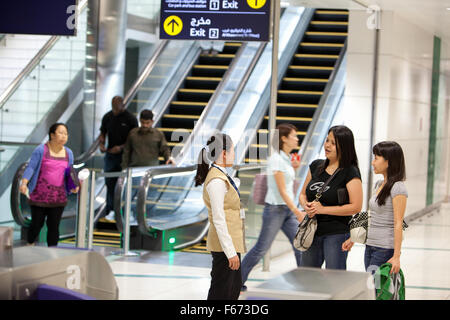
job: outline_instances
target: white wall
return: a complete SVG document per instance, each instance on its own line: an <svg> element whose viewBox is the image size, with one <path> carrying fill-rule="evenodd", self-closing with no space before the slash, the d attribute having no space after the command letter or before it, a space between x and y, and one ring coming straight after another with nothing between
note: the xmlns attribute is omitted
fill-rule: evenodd
<svg viewBox="0 0 450 320"><path fill-rule="evenodd" d="M375 143L385 140L396 140L402 147L405 155L407 175L406 182L409 194L406 216L426 207L426 193L430 120L431 83L433 48L433 34L387 10L382 14L381 21L377 105L375 120ZM369 16L365 11L350 11L348 49L347 83L345 97L344 119L343 123L353 129L363 182L364 191L367 195L367 183L370 166L371 153L369 152L370 140L371 102L373 80L374 55L373 57L375 31L367 29L366 22ZM443 75L446 90L441 87L442 97L438 130L438 165L440 173L435 185L440 185L439 191L435 196L435 202L443 199L449 185L448 164L450 155L448 150L449 134L449 108L449 78ZM382 176L374 176L373 182L377 181Z"/></svg>

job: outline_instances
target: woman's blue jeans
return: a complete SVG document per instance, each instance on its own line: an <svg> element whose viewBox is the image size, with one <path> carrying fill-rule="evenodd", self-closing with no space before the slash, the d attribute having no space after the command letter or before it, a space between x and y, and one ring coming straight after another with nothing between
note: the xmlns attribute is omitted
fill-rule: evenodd
<svg viewBox="0 0 450 320"><path fill-rule="evenodd" d="M296 258L297 266L300 266L302 256L302 252L298 250L292 245L298 228L299 222L294 214L289 209L286 205L271 205L266 203L264 207L262 225L261 230L257 241L253 248L246 254L241 264L242 280L243 285L246 281L250 272L266 253L271 246L280 228L288 238L293 248Z"/></svg>
<svg viewBox="0 0 450 320"><path fill-rule="evenodd" d="M385 263L393 257L394 253L394 249L389 249L367 245L366 244L365 255L364 259L366 271L374 274L378 267Z"/></svg>
<svg viewBox="0 0 450 320"><path fill-rule="evenodd" d="M312 244L310 248L302 253L302 267L309 267L320 268L325 260L326 265L326 269L331 269L346 270L346 261L348 253L347 251L342 251L342 243L349 238L349 232L344 234L335 234L331 235L315 236Z"/></svg>

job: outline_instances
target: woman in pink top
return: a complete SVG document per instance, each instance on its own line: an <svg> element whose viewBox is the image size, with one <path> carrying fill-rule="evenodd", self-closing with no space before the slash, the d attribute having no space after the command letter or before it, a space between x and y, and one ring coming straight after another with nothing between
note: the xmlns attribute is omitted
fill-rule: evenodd
<svg viewBox="0 0 450 320"><path fill-rule="evenodd" d="M31 224L28 230L27 240L29 245L33 245L44 223L46 217L48 230L47 237L47 242L48 246L56 246L59 239L59 225L64 208L67 203L67 195L69 192L78 193L78 187L68 191L66 185L66 168L70 167L73 163L73 154L71 150L64 146L68 139L67 126L62 123L54 123L49 130L49 141L37 147L33 152L28 165L23 175L20 188L20 192L29 196L29 201L32 215Z"/></svg>

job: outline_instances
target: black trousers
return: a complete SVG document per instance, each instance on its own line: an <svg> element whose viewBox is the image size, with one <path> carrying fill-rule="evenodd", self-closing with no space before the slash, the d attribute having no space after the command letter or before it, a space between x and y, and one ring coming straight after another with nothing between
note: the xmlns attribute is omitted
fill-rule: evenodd
<svg viewBox="0 0 450 320"><path fill-rule="evenodd" d="M64 207L56 207L50 208L46 207L42 207L31 205L31 215L32 213L31 225L28 230L27 240L30 244L35 242L44 224L46 217L47 230L48 228L47 237L47 242L48 246L56 246L58 242L59 238L59 226L63 211L64 211Z"/></svg>
<svg viewBox="0 0 450 320"><path fill-rule="evenodd" d="M118 154L114 154L106 153L104 159L104 172L119 172L122 170L121 165L122 157L122 153ZM106 207L105 212L106 216L110 211L114 210L114 198L115 188L118 178L116 177L105 177L105 182L107 190Z"/></svg>
<svg viewBox="0 0 450 320"><path fill-rule="evenodd" d="M242 284L241 265L238 270L231 270L229 267L229 260L223 252L211 252L212 258L211 283L207 299L210 300L237 300L239 297ZM238 253L239 261L241 261L240 253Z"/></svg>

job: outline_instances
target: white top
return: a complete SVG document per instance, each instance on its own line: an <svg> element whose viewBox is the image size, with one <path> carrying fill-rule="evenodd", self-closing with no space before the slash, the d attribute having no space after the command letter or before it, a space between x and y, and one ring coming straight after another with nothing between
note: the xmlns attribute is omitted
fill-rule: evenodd
<svg viewBox="0 0 450 320"><path fill-rule="evenodd" d="M229 259L237 255L236 251L233 244L232 239L228 231L227 225L225 217L224 204L224 200L227 189L225 181L219 178L213 178L208 184L206 188L210 199L211 205L213 223L218 235L219 241L224 252L228 259ZM237 188L239 188L240 182L239 178L232 178ZM216 165L225 175L226 171Z"/></svg>
<svg viewBox="0 0 450 320"><path fill-rule="evenodd" d="M288 195L291 199L294 199L294 193L293 191L295 175L295 171L291 163L290 157L283 151L278 152L274 152L269 158L267 162L267 193L265 198L265 202L274 205L286 205L286 204L281 195L277 186L274 176L274 172L277 171L283 172L286 185L286 191Z"/></svg>

